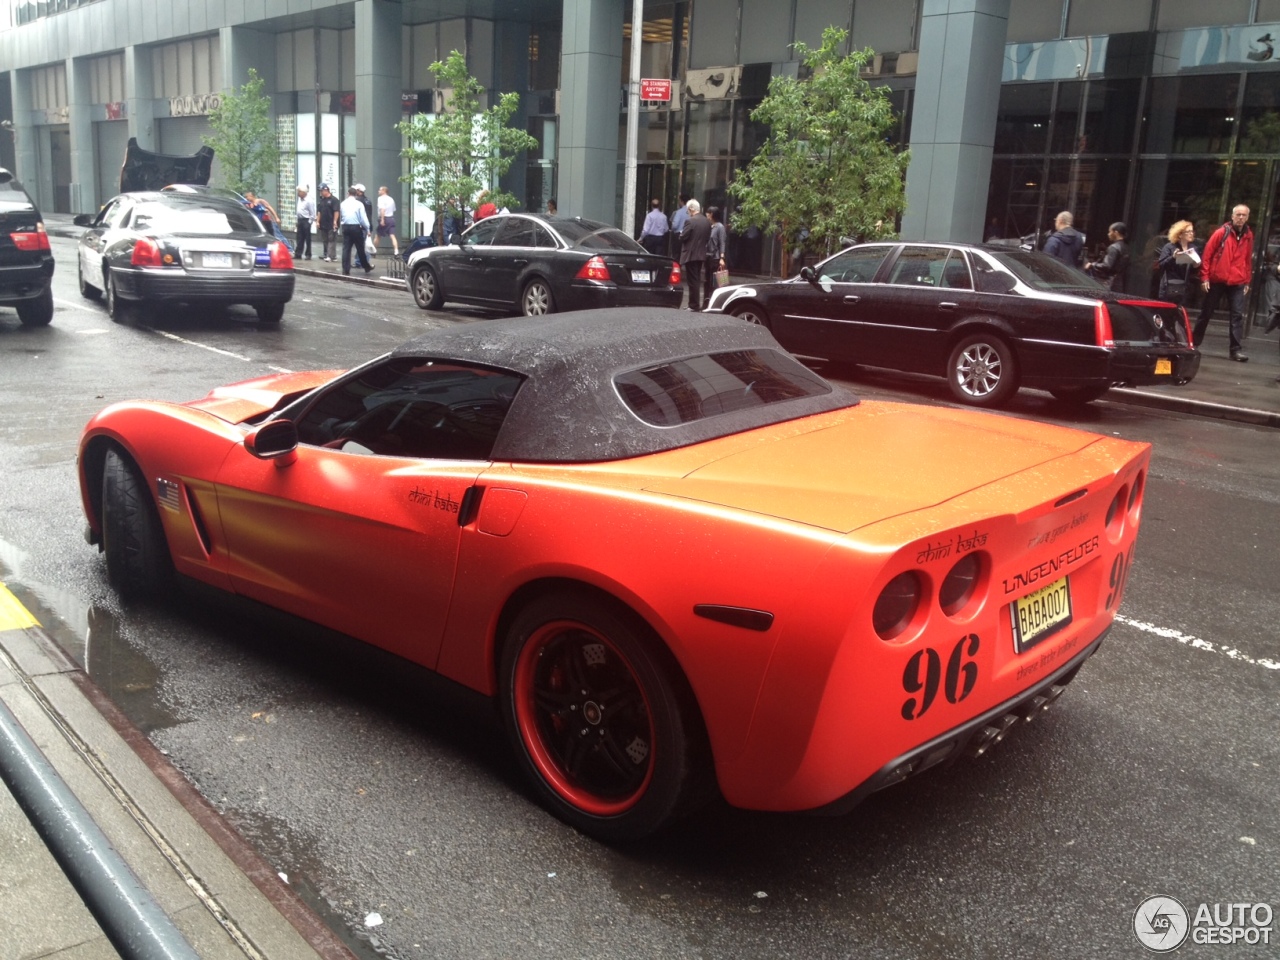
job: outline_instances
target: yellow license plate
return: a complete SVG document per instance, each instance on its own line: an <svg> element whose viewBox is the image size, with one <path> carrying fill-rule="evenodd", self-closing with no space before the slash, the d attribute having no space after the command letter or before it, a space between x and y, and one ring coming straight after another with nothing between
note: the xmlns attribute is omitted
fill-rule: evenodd
<svg viewBox="0 0 1280 960"><path fill-rule="evenodd" d="M1157 358L1155 365L1155 375L1172 375L1172 363L1170 359L1166 358Z"/></svg>
<svg viewBox="0 0 1280 960"><path fill-rule="evenodd" d="M1072 621L1072 610L1069 586L1069 577L1065 576L1054 582L1010 603L1010 608L1016 653L1023 653Z"/></svg>

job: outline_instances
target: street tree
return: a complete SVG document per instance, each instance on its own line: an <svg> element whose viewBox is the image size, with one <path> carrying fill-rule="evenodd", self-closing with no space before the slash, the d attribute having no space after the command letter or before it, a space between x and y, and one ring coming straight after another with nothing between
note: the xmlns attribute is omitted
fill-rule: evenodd
<svg viewBox="0 0 1280 960"><path fill-rule="evenodd" d="M275 174L279 161L279 153L271 109L271 99L265 92L265 83L254 68L250 68L247 81L242 87L222 93L219 105L210 110L208 120L213 133L204 137L204 142L214 150L219 166L219 178L223 185L242 194L249 190L260 192L267 178Z"/></svg>
<svg viewBox="0 0 1280 960"><path fill-rule="evenodd" d="M802 79L776 75L770 83L766 97L751 114L753 120L768 126L769 134L758 153L728 188L737 203L731 222L737 232L754 227L782 235L784 252L800 245L816 250L831 249L843 235L872 239L893 235L897 218L905 208L905 175L909 153L895 148L887 138L895 120L887 89L874 87L860 74L874 54L870 49L841 54L847 32L831 26L823 32L821 47L814 49L799 41L794 46L803 64Z"/></svg>
<svg viewBox="0 0 1280 960"><path fill-rule="evenodd" d="M481 190L490 190L487 199L500 207L515 207L517 198L497 188L498 178L509 169L518 153L538 147L537 138L507 125L520 106L518 93L503 93L492 106L482 110L485 89L468 71L464 55L455 49L445 60L432 63L429 69L448 93L443 114L418 113L398 124L406 144L401 154L410 161L410 173L400 178L411 185L417 198L435 211L438 229L446 216L464 219Z"/></svg>

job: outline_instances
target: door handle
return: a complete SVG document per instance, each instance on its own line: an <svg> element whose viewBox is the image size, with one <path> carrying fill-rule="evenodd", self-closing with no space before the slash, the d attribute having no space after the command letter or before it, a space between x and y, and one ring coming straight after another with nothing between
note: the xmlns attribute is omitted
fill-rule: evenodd
<svg viewBox="0 0 1280 960"><path fill-rule="evenodd" d="M845 295L842 300L846 303L856 303L860 301L861 297L858 295Z"/></svg>
<svg viewBox="0 0 1280 960"><path fill-rule="evenodd" d="M526 259L516 259L512 262L517 266L523 266L530 262Z"/></svg>
<svg viewBox="0 0 1280 960"><path fill-rule="evenodd" d="M942 302L937 305L940 310L953 310L957 308L958 304L953 302Z"/></svg>

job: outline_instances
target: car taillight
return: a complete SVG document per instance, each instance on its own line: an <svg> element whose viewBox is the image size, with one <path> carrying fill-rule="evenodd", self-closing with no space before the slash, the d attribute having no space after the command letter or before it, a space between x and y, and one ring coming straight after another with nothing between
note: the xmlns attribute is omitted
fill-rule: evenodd
<svg viewBox="0 0 1280 960"><path fill-rule="evenodd" d="M680 266L678 262L673 261L668 283L674 285L679 285L682 281L682 275Z"/></svg>
<svg viewBox="0 0 1280 960"><path fill-rule="evenodd" d="M268 249L270 254L269 263L269 268L277 268L292 269L294 266L294 262L288 247L283 243L276 242L269 245Z"/></svg>
<svg viewBox="0 0 1280 960"><path fill-rule="evenodd" d="M23 251L51 250L49 239L43 223L38 222L34 231L16 232L10 234L11 239L17 249Z"/></svg>
<svg viewBox="0 0 1280 960"><path fill-rule="evenodd" d="M598 255L590 258L576 274L576 279L603 281L609 281L610 277L608 269L602 258Z"/></svg>
<svg viewBox="0 0 1280 960"><path fill-rule="evenodd" d="M131 265L136 266L148 266L159 267L163 265L159 248L155 241L148 238L141 238L134 246L131 257Z"/></svg>
<svg viewBox="0 0 1280 960"><path fill-rule="evenodd" d="M881 639L888 641L897 637L906 629L914 618L921 602L922 586L920 576L914 571L907 571L893 578L884 588L877 599L872 612L873 627Z"/></svg>
<svg viewBox="0 0 1280 960"><path fill-rule="evenodd" d="M983 561L980 553L970 552L953 566L940 586L938 595L939 605L947 616L954 617L963 612L975 595L983 572Z"/></svg>
<svg viewBox="0 0 1280 960"><path fill-rule="evenodd" d="M1188 346L1193 344L1192 329L1188 314L1185 307L1179 307L1182 316L1186 338L1185 342Z"/></svg>
<svg viewBox="0 0 1280 960"><path fill-rule="evenodd" d="M1101 347L1111 348L1115 346L1114 336L1109 311L1105 302L1097 301L1095 308L1095 330L1096 344Z"/></svg>

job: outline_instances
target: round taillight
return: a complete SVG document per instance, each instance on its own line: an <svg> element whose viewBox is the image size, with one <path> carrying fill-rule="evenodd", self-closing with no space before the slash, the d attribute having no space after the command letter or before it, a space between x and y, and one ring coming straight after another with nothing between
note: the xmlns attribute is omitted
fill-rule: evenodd
<svg viewBox="0 0 1280 960"><path fill-rule="evenodd" d="M901 634L912 621L919 607L923 591L920 575L914 571L907 571L893 578L882 590L874 606L872 616L874 630L884 641L892 640Z"/></svg>
<svg viewBox="0 0 1280 960"><path fill-rule="evenodd" d="M1124 522L1124 513L1128 502L1129 492L1128 487L1122 487L1115 495L1106 512L1105 524L1108 535L1113 541L1119 538L1123 530Z"/></svg>
<svg viewBox="0 0 1280 960"><path fill-rule="evenodd" d="M950 617L958 615L969 603L976 593L983 568L983 562L980 554L975 552L968 554L954 564L939 588L939 603L943 613Z"/></svg>
<svg viewBox="0 0 1280 960"><path fill-rule="evenodd" d="M1145 473L1139 473L1133 482L1133 486L1130 494L1128 506L1131 514L1135 513L1140 504L1144 487Z"/></svg>

